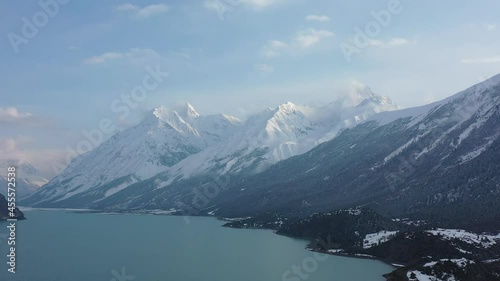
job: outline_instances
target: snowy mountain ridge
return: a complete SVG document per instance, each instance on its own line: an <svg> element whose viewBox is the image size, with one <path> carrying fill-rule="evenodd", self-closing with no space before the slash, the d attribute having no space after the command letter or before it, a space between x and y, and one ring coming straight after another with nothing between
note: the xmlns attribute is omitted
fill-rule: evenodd
<svg viewBox="0 0 500 281"><path fill-rule="evenodd" d="M75 197L99 193L102 198L106 198L134 184L148 179L160 173L166 173L169 179L163 188L175 181L206 173L222 174L247 172L254 173L262 171L274 163L305 152L317 145L334 137L340 130L360 123L379 112L398 108L390 99L374 94L369 88L363 87L358 90L355 99L351 97L319 107L301 106L289 102L253 115L243 122L234 117L223 114L201 116L190 103L177 110L162 106L156 108L140 123L134 127L118 133L92 151L74 160L67 169L53 179L36 196L36 203L51 202L62 202Z"/></svg>
<svg viewBox="0 0 500 281"><path fill-rule="evenodd" d="M387 97L382 97L374 93L367 87L362 87L356 93L356 98L351 95L341 102L334 102L321 107L302 106L289 102L282 104L275 108L269 108L260 113L249 117L227 141L211 147L175 165L169 172L171 177L187 178L194 175L210 172L221 175L229 172L238 173L243 171L260 172L275 163L306 152L319 144L332 139L342 129L352 127L363 122L377 113L390 110L395 110L399 108Z"/></svg>
<svg viewBox="0 0 500 281"><path fill-rule="evenodd" d="M179 198L192 196L191 192L211 178L228 178L224 175L248 179L256 176L254 184L243 182L238 185L246 192L228 191L220 200L227 197L220 209L229 212L235 212L232 202L243 212L243 202L250 201L244 194L254 192L255 207L274 204L266 199L271 189L289 187L294 180L301 182L295 188L310 188L309 183L332 189L348 188L353 182L346 179L353 175L356 183L359 179L356 172L344 172L365 167L364 171L384 189L387 183L395 187L411 175L398 173L401 159L414 162L412 169L430 169L422 174L445 169L450 172L458 165L466 165L481 157L494 146L500 135L496 121L500 110L499 81L498 76L471 87L445 100L425 106L400 110L388 99L375 94L367 88L361 88L348 97L317 107L286 103L253 115L243 122L223 114L207 116L199 115L191 105L175 110L164 107L157 108L140 124L116 135L93 151L72 163L70 168L59 175L41 190L23 202L27 205L52 207L117 208L121 209L136 208L175 208ZM315 198L308 198L306 206L332 204L339 199L329 193ZM371 183L363 181L357 183L356 190L370 189ZM458 198L455 191L447 191L447 203ZM302 190L295 195L306 198L310 191ZM356 198L355 192L345 190L340 193ZM331 167L347 167L341 175ZM437 195L426 202L435 202L445 199ZM423 161L429 162L427 166L414 166ZM287 168L275 173L277 166ZM287 183L275 183L278 179L284 179ZM366 154L372 156L360 162ZM341 187L336 187L335 182L343 183ZM390 208L397 208L398 204L392 204ZM364 150L361 156L355 153ZM362 196L370 196L368 191Z"/></svg>
<svg viewBox="0 0 500 281"><path fill-rule="evenodd" d="M193 109L191 105L187 104L184 110L179 112L165 107L156 108L140 123L134 127L118 133L92 151L75 159L62 173L53 178L41 192L44 197L61 201L69 198L75 195L91 191L105 185L116 193L133 183L147 179L167 169L188 156L199 152L211 145L222 140L231 129L239 125L240 121L236 118L225 116L201 116ZM119 185L109 184L116 180L120 180ZM114 192L107 192L108 197Z"/></svg>

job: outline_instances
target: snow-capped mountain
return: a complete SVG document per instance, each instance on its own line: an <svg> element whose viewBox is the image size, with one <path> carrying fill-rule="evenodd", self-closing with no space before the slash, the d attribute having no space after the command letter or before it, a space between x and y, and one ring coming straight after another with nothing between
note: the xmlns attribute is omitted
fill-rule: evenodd
<svg viewBox="0 0 500 281"><path fill-rule="evenodd" d="M22 198L32 194L40 189L44 185L49 181L40 175L40 174L31 164L26 161L22 160L15 160L11 159L5 161L0 164L0 180L1 186L6 187L7 185L7 171L8 167L16 167L16 197Z"/></svg>
<svg viewBox="0 0 500 281"><path fill-rule="evenodd" d="M135 183L145 180L163 171L189 156L197 153L225 139L240 122L237 118L224 115L200 116L191 105L187 104L184 108L177 110L161 107L156 108L148 114L143 121L134 127L118 133L90 152L76 158L65 170L50 181L44 189L27 202L37 202L50 201L54 202L63 201L78 195L92 194L104 191L101 199L108 197Z"/></svg>
<svg viewBox="0 0 500 281"><path fill-rule="evenodd" d="M213 146L176 164L169 172L171 176L184 178L209 172L218 174L237 173L244 171L253 173L263 171L272 164L306 152L317 145L333 138L341 129L354 126L381 112L399 109L388 97L382 97L374 93L367 87L361 87L357 91L344 99L319 107L315 107L296 105L290 102L282 104L275 108L269 108L260 113L249 117L243 125L226 141L218 145Z"/></svg>
<svg viewBox="0 0 500 281"><path fill-rule="evenodd" d="M472 227L476 224L500 228L498 221L500 214L500 95L500 74L489 80L469 88L444 100L425 106L376 114L360 125L341 132L333 139L299 156L280 162L261 173L238 182L237 188L229 188L222 196L218 196L211 204L216 206L215 215L244 217L258 213L288 210L295 213L317 212L353 206L367 206L387 214L437 220L444 224L453 222L455 227Z"/></svg>
<svg viewBox="0 0 500 281"><path fill-rule="evenodd" d="M95 203L113 196L134 184L138 185L142 182L158 174L162 174L162 189L175 182L206 174L226 174L257 173L280 161L305 152L317 145L334 137L340 129L354 126L381 111L398 109L389 99L375 94L364 86L355 93L355 98L350 97L321 107L298 106L292 103L282 104L275 108L269 108L248 118L245 122L223 114L205 116L201 115L189 104L180 110L174 110L164 107L157 108L138 125L117 134L97 148L73 161L68 168L50 182L44 190L27 199L24 203L55 206L90 206Z"/></svg>

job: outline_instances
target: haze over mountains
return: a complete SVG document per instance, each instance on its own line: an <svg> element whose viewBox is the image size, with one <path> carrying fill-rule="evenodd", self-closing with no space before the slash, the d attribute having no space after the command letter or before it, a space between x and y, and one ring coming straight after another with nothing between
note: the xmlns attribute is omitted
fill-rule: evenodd
<svg viewBox="0 0 500 281"><path fill-rule="evenodd" d="M6 160L0 163L0 170L2 171L0 174L0 185L7 187L7 173L8 167L17 166L16 183L16 190L18 198L22 198L35 192L39 189L44 185L48 183L48 180L41 176L37 169L27 162L23 160L17 160L9 159L11 160Z"/></svg>
<svg viewBox="0 0 500 281"><path fill-rule="evenodd" d="M479 217L482 204L496 204L500 192L499 165L498 161L500 126L500 76L496 76L442 101L425 106L401 110L388 98L384 98L364 88L347 100L334 102L318 108L296 105L289 103L268 109L243 121L224 115L201 116L189 105L177 110L161 107L156 109L140 124L116 135L96 149L74 161L69 168L53 179L42 189L22 202L23 204L44 207L62 207L124 210L139 209L182 209L185 205L194 206L202 214L208 213L220 216L246 216L274 212L303 214L359 205L367 205L383 212L441 218L451 214L465 218ZM213 198L202 198L199 192L209 184L221 179L225 180ZM497 214L491 211L483 220L492 220Z"/></svg>

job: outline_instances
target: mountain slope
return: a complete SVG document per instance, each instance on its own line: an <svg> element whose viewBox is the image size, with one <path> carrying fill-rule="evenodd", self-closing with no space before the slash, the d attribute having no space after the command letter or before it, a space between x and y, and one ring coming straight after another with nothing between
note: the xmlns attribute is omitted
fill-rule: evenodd
<svg viewBox="0 0 500 281"><path fill-rule="evenodd" d="M368 87L361 87L348 98L319 107L313 107L296 105L290 102L280 105L276 108L269 108L262 112L249 117L243 125L226 141L211 147L179 163L169 171L170 177L177 178L177 177L186 178L193 176L205 174L209 172L220 175L229 173L236 174L243 172L255 173L263 171L273 164L308 151L317 145L334 137L341 129L354 126L364 121L379 112L394 110L398 108L388 97L382 97L374 93Z"/></svg>
<svg viewBox="0 0 500 281"><path fill-rule="evenodd" d="M169 208L173 205L157 198L161 193L167 202L180 194L190 193L198 177L229 175L247 175L263 171L273 164L292 156L304 153L318 144L331 139L343 128L356 125L377 113L386 110L393 110L397 108L389 99L377 95L367 88L362 88L355 92L355 97L317 108L296 105L289 103L268 109L252 116L243 122L223 114L208 116L200 116L189 104L182 110L176 111L162 107L158 108L139 125L118 134L91 152L78 158L64 171L49 183L45 189L22 202L23 204L50 207L120 208ZM187 190L181 190L187 180L192 187Z"/></svg>
<svg viewBox="0 0 500 281"><path fill-rule="evenodd" d="M117 134L92 151L75 159L64 171L53 179L38 193L25 200L22 204L54 204L61 203L77 195L85 195L94 201L104 199L128 187L132 184L145 180L165 170L189 156L197 153L209 146L224 139L230 131L239 125L240 121L234 117L224 116L200 116L191 105L187 104L185 108L178 111L162 107L156 108L138 125Z"/></svg>
<svg viewBox="0 0 500 281"><path fill-rule="evenodd" d="M220 207L214 214L222 216L246 216L264 212L308 213L358 205L365 205L390 214L418 216L442 221L443 224L461 224L470 227L487 222L491 228L499 228L500 202L500 119L500 75L445 100L425 107L378 114L368 121L351 129L345 130L332 140L318 146L309 152L278 163L259 175L241 180L216 199L213 203Z"/></svg>

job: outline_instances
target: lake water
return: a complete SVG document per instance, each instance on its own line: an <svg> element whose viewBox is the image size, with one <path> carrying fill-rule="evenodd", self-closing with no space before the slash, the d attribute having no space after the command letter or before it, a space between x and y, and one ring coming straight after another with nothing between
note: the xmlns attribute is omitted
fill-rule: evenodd
<svg viewBox="0 0 500 281"><path fill-rule="evenodd" d="M305 249L306 241L280 236L268 230L255 230L233 229L222 227L223 222L211 218L189 217L189 225L183 217L169 216L133 215L83 214L63 211L37 211L25 211L28 220L17 222L17 273L13 274L7 272L7 245L5 239L0 237L0 280L11 281L280 281L284 280L297 281L301 280L316 281L370 281L385 280L382 275L394 269L379 261L320 255ZM0 222L0 234L7 234L6 222ZM299 273L293 273L294 266L301 268Z"/></svg>

